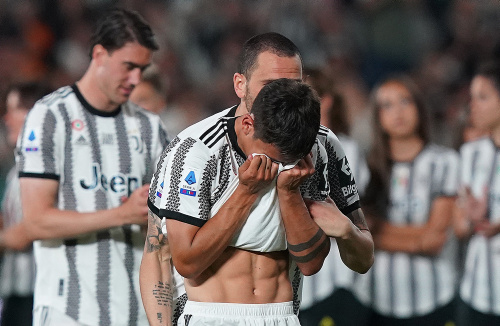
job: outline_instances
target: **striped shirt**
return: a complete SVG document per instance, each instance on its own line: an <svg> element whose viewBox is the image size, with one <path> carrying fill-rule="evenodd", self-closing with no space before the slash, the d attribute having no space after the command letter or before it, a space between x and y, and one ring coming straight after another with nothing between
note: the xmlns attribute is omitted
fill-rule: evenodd
<svg viewBox="0 0 500 326"><path fill-rule="evenodd" d="M480 234L474 234L469 241L466 250L464 274L460 286L460 295L462 299L476 310L486 314L500 315L500 276L498 272L500 265L500 235L498 234L488 239ZM470 187L472 194L478 198L483 197L485 189L488 189L488 203L487 218L493 223L500 224L500 150L489 137L466 143L460 149L462 163L461 174L461 186Z"/></svg>
<svg viewBox="0 0 500 326"><path fill-rule="evenodd" d="M456 242L451 235L438 256L413 255L403 252L391 252L380 250L375 250L375 260L373 266L367 274L357 276L353 289L356 295L363 304L370 305L377 312L383 315L396 318L409 318L428 314L450 302L454 296L456 285ZM395 162L392 167L389 195L389 206L387 210L387 221L396 226L424 226L428 221L432 204L437 197L456 196L458 180L459 161L458 155L454 150L431 144L426 146L412 162Z"/></svg>
<svg viewBox="0 0 500 326"><path fill-rule="evenodd" d="M151 210L160 217L166 217L201 227L211 216L211 209L223 195L233 179L237 177L237 169L244 163L246 156L238 145L234 128L235 106L205 119L181 132L169 145L160 158L159 166L152 180L148 202ZM346 214L359 208L359 195L348 162L337 138L331 131L323 127L319 130L316 145L315 163L316 172L300 188L303 196L317 200L324 200L328 194L336 203L340 210ZM294 293L294 309L297 313L300 304L302 280L303 276L295 265L291 264L290 276Z"/></svg>
<svg viewBox="0 0 500 326"><path fill-rule="evenodd" d="M86 212L109 209L120 206L122 196L128 196L136 189L149 181L154 171L155 162L167 143L167 137L158 117L129 102L124 103L116 111L108 113L96 110L83 97L76 86L65 86L38 101L28 115L22 134L18 141L17 160L20 177L29 177L53 179L59 182L57 204L59 209ZM138 280L139 270L145 240L144 232L139 225L129 225L80 235L73 238L36 241L34 245L37 273L35 288L35 306L50 306L65 313L70 317L85 325L148 325L140 297Z"/></svg>
<svg viewBox="0 0 500 326"><path fill-rule="evenodd" d="M3 253L3 257L0 272L0 297L19 296L29 296L33 295L35 276L35 267L32 246L24 251L14 251L6 249ZM17 170L14 166L10 171L7 177L6 184L7 186L2 204L2 209L4 228L8 228L22 221L22 212L18 174Z"/></svg>
<svg viewBox="0 0 500 326"><path fill-rule="evenodd" d="M341 288L350 289L354 280L356 273L347 267L341 259L338 247L335 239L331 237L331 242L330 253L326 258L320 271L314 275L304 277L301 309L307 309L331 295L336 289ZM359 193L362 194L370 178L370 173L364 156L355 140L345 135L339 134L338 138L345 152L356 181Z"/></svg>

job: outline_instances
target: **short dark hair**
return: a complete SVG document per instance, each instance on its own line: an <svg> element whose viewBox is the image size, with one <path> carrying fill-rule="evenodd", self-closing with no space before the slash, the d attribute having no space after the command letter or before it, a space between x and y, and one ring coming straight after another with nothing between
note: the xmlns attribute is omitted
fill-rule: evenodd
<svg viewBox="0 0 500 326"><path fill-rule="evenodd" d="M296 45L290 40L281 34L273 32L269 32L267 33L255 35L244 43L242 51L239 58L238 67L238 73L244 75L249 79L257 61L257 58L260 53L268 51L281 57L293 57L298 55L302 63L302 58Z"/></svg>
<svg viewBox="0 0 500 326"><path fill-rule="evenodd" d="M133 42L137 42L141 45L153 51L160 49L154 38L154 34L151 28L141 15L134 11L130 11L119 8L115 8L104 14L101 19L97 24L97 27L91 39L90 53L90 58L92 58L92 52L95 45L100 44L109 52L122 48L126 43Z"/></svg>
<svg viewBox="0 0 500 326"><path fill-rule="evenodd" d="M286 161L285 163L289 163L305 156L310 152L316 139L320 124L320 101L315 91L305 83L290 79L282 78L273 81L264 86L256 97L251 110L254 117L254 137L261 140L266 143L272 144L278 148Z"/></svg>
<svg viewBox="0 0 500 326"><path fill-rule="evenodd" d="M487 78L491 80L493 83L497 91L500 93L500 66L499 62L495 61L487 61L489 62L484 62L480 64L476 71L475 76L482 76Z"/></svg>

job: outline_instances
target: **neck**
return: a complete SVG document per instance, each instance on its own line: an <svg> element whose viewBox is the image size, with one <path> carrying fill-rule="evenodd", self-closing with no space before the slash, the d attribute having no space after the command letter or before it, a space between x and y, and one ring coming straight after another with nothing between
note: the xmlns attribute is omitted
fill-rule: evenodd
<svg viewBox="0 0 500 326"><path fill-rule="evenodd" d="M500 147L500 126L491 131L490 136L492 140L497 147Z"/></svg>
<svg viewBox="0 0 500 326"><path fill-rule="evenodd" d="M97 78L94 75L93 71L90 67L80 80L76 82L78 88L82 95L89 104L96 109L100 111L108 112L112 112L116 110L119 106L119 104L113 103L99 88L96 82Z"/></svg>
<svg viewBox="0 0 500 326"><path fill-rule="evenodd" d="M406 138L391 138L389 141L390 150L391 154L391 158L395 161L412 161L418 154L422 149L424 145L423 140L416 136L411 136Z"/></svg>
<svg viewBox="0 0 500 326"><path fill-rule="evenodd" d="M235 113L235 116L240 116L246 114L250 112L247 108L245 103L242 99L240 103L241 104L239 104Z"/></svg>

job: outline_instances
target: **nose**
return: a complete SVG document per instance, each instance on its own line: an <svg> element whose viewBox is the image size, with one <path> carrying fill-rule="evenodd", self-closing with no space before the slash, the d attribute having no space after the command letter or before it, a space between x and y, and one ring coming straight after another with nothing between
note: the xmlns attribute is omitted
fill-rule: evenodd
<svg viewBox="0 0 500 326"><path fill-rule="evenodd" d="M133 85L135 86L136 85L141 81L142 77L142 70L138 67L131 70L129 76L129 82Z"/></svg>

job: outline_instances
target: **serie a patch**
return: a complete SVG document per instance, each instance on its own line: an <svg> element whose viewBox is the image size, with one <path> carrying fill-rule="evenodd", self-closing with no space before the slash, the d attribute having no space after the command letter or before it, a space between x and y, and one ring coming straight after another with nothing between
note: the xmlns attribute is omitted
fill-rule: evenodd
<svg viewBox="0 0 500 326"><path fill-rule="evenodd" d="M183 171L182 175L180 189L180 194L183 195L194 197L197 195L199 185L200 181L199 170L197 169L191 168L187 168Z"/></svg>

